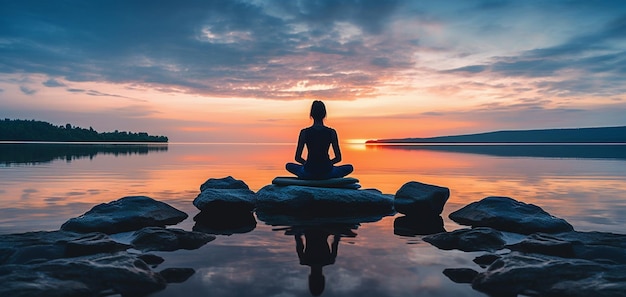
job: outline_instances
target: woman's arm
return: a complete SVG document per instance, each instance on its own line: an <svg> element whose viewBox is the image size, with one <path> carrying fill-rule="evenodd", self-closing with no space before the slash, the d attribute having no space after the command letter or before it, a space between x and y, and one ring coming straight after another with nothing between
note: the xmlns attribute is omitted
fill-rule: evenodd
<svg viewBox="0 0 626 297"><path fill-rule="evenodd" d="M304 146L305 142L304 130L301 130L299 135L298 140L297 146L295 154L295 161L299 163L304 165L306 162L306 160L302 157L303 151Z"/></svg>
<svg viewBox="0 0 626 297"><path fill-rule="evenodd" d="M331 160L331 163L334 164L341 162L342 158L338 140L338 137L336 132L333 128L331 135L331 144L333 151L335 157Z"/></svg>

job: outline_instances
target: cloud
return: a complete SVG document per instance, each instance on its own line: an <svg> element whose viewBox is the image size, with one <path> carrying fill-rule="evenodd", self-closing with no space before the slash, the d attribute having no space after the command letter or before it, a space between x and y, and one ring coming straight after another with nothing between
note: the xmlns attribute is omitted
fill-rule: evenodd
<svg viewBox="0 0 626 297"><path fill-rule="evenodd" d="M37 91L38 90L34 89L24 86L20 86L20 91L25 94L28 95L32 95L36 93Z"/></svg>
<svg viewBox="0 0 626 297"><path fill-rule="evenodd" d="M41 84L45 85L43 86L50 87L63 87L66 85L54 79L49 79Z"/></svg>
<svg viewBox="0 0 626 297"><path fill-rule="evenodd" d="M380 73L391 73L410 67L413 63L410 53L403 51L414 46L406 41L386 38L389 22L399 5L398 1L349 1L288 2L274 1L261 3L244 1L198 1L183 5L168 3L158 6L140 1L114 5L105 2L89 4L87 10L82 2L68 1L63 7L48 3L27 1L8 5L0 15L5 20L0 35L2 40L12 40L2 48L1 71L7 73L42 73L72 81L107 81L117 83L134 83L157 87L175 86L189 92L222 96L229 96L289 99L311 96L322 96L334 98L350 98L373 95L381 82ZM322 90L294 90L297 84L306 80L330 87ZM54 80L49 80L45 86L55 85Z"/></svg>

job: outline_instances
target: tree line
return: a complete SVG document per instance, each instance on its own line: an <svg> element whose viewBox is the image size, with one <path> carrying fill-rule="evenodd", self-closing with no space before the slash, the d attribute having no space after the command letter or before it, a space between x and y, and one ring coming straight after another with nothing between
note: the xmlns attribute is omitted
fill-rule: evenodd
<svg viewBox="0 0 626 297"><path fill-rule="evenodd" d="M65 125L56 126L48 122L32 120L6 119L0 121L0 141L52 141L67 142L71 141L82 142L168 142L167 136L152 136L145 132L140 132L136 133L124 131L105 132L101 133L97 132L91 126L89 129L73 126L69 123Z"/></svg>

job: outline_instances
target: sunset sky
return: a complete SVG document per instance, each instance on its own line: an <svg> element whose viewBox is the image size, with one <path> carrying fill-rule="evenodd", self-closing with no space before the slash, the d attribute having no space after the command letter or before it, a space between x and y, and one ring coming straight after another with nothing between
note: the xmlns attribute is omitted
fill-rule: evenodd
<svg viewBox="0 0 626 297"><path fill-rule="evenodd" d="M312 99L325 100L328 110L327 124L335 128L343 141L381 138L422 137L516 129L614 126L626 125L626 4L623 0L511 1L381 1L377 0L277 1L104 1L0 0L0 118L45 120L56 125L70 124L103 131L121 130L169 136L171 142L295 142L299 129L310 124L308 113Z"/></svg>

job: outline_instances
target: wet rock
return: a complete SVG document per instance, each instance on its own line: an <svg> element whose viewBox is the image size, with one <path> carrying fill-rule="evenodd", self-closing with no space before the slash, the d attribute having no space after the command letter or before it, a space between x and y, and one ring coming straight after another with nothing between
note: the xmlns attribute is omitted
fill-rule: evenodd
<svg viewBox="0 0 626 297"><path fill-rule="evenodd" d="M109 234L131 231L140 229L144 227L155 226L163 227L167 225L174 225L186 219L189 216L183 212L178 210L167 204L145 196L128 196L112 202L100 204L94 207L86 213L78 217L70 219L62 225L61 230L85 233L90 232L101 232Z"/></svg>
<svg viewBox="0 0 626 297"><path fill-rule="evenodd" d="M473 261L473 262L484 268L490 265L497 260L501 258L501 256L497 254L486 254L476 257Z"/></svg>
<svg viewBox="0 0 626 297"><path fill-rule="evenodd" d="M551 256L535 254L524 254L513 252L503 256L490 265L487 270L478 274L471 284L473 288L493 296L516 296L521 293L534 296L622 296L626 290L626 266L601 263L582 259L569 259Z"/></svg>
<svg viewBox="0 0 626 297"><path fill-rule="evenodd" d="M237 180L230 176L219 179L211 178L204 183L200 188L202 192L193 200L193 205L202 211L210 211L214 209L223 208L235 209L245 211L252 211L256 204L256 196L243 181Z"/></svg>
<svg viewBox="0 0 626 297"><path fill-rule="evenodd" d="M400 213L418 216L437 216L441 214L450 194L450 192L448 188L416 182L412 181L404 184L395 194L394 205L395 209Z"/></svg>
<svg viewBox="0 0 626 297"><path fill-rule="evenodd" d="M89 233L67 242L65 246L65 253L67 257L72 257L88 255L100 253L109 253L126 250L132 246L114 241L107 235L103 233Z"/></svg>
<svg viewBox="0 0 626 297"><path fill-rule="evenodd" d="M137 249L144 251L172 251L180 249L185 249L190 250L199 248L208 242L214 240L216 237L212 235L200 232L190 231L185 231L181 229L169 229L158 227L147 227L133 233L135 237L130 243Z"/></svg>
<svg viewBox="0 0 626 297"><path fill-rule="evenodd" d="M444 269L443 274L445 275L451 280L456 283L472 283L473 279L478 275L478 272L472 269L468 268L447 268L449 269Z"/></svg>
<svg viewBox="0 0 626 297"><path fill-rule="evenodd" d="M414 216L408 215L406 216L401 216L394 219L394 234L402 236L406 236L427 235L445 232L443 220L441 216Z"/></svg>
<svg viewBox="0 0 626 297"><path fill-rule="evenodd" d="M215 189L249 189L249 187L244 181L235 179L231 176L228 176L224 178L210 178L206 181L200 187L201 192L208 188Z"/></svg>
<svg viewBox="0 0 626 297"><path fill-rule="evenodd" d="M15 234L0 235L0 264L23 264L40 262L55 259L100 253L111 253L128 249L129 245L116 242L103 233L91 233L85 234L66 231L39 231Z"/></svg>
<svg viewBox="0 0 626 297"><path fill-rule="evenodd" d="M1 296L96 296L105 291L126 296L142 296L165 288L166 284L165 280L161 275L150 270L146 263L135 256L125 253L111 255L107 254L100 254L68 259L58 259L32 265L6 265L0 266L0 290Z"/></svg>
<svg viewBox="0 0 626 297"><path fill-rule="evenodd" d="M599 261L609 261L615 263L626 264L626 235L598 232L579 232L573 231L554 235L555 234L536 233L529 236L520 242L507 246L509 249L529 253L536 253L557 256L567 258L575 258Z"/></svg>
<svg viewBox="0 0 626 297"><path fill-rule="evenodd" d="M474 202L454 212L449 215L450 219L460 224L475 227L490 227L499 230L512 232L522 234L531 234L536 232L553 233L572 231L573 227L564 220L551 215L536 205L520 202L508 197L487 197L478 202Z"/></svg>
<svg viewBox="0 0 626 297"><path fill-rule="evenodd" d="M167 268L158 273L166 280L167 283L181 283L185 281L195 273L195 270L191 268Z"/></svg>
<svg viewBox="0 0 626 297"><path fill-rule="evenodd" d="M423 240L441 249L446 250L456 249L464 251L495 251L503 248L505 244L502 233L494 229L485 227L478 227L480 228L464 229L424 236Z"/></svg>
<svg viewBox="0 0 626 297"><path fill-rule="evenodd" d="M54 278L42 273L37 273L21 265L8 265L0 267L0 296L41 297L39 296L54 297L74 297L95 296L95 292L89 288L83 283L77 281Z"/></svg>
<svg viewBox="0 0 626 297"><path fill-rule="evenodd" d="M141 254L137 256L137 257L142 260L147 264L150 265L155 266L164 262L166 260L161 257L153 254Z"/></svg>
<svg viewBox="0 0 626 297"><path fill-rule="evenodd" d="M257 212L262 212L268 214L288 214L292 216L303 217L310 217L347 216L355 214L362 215L367 215L376 214L385 215L393 213L393 196L384 194L377 190L373 189L362 190L331 188L324 188L300 186L283 186L267 185L257 192Z"/></svg>

